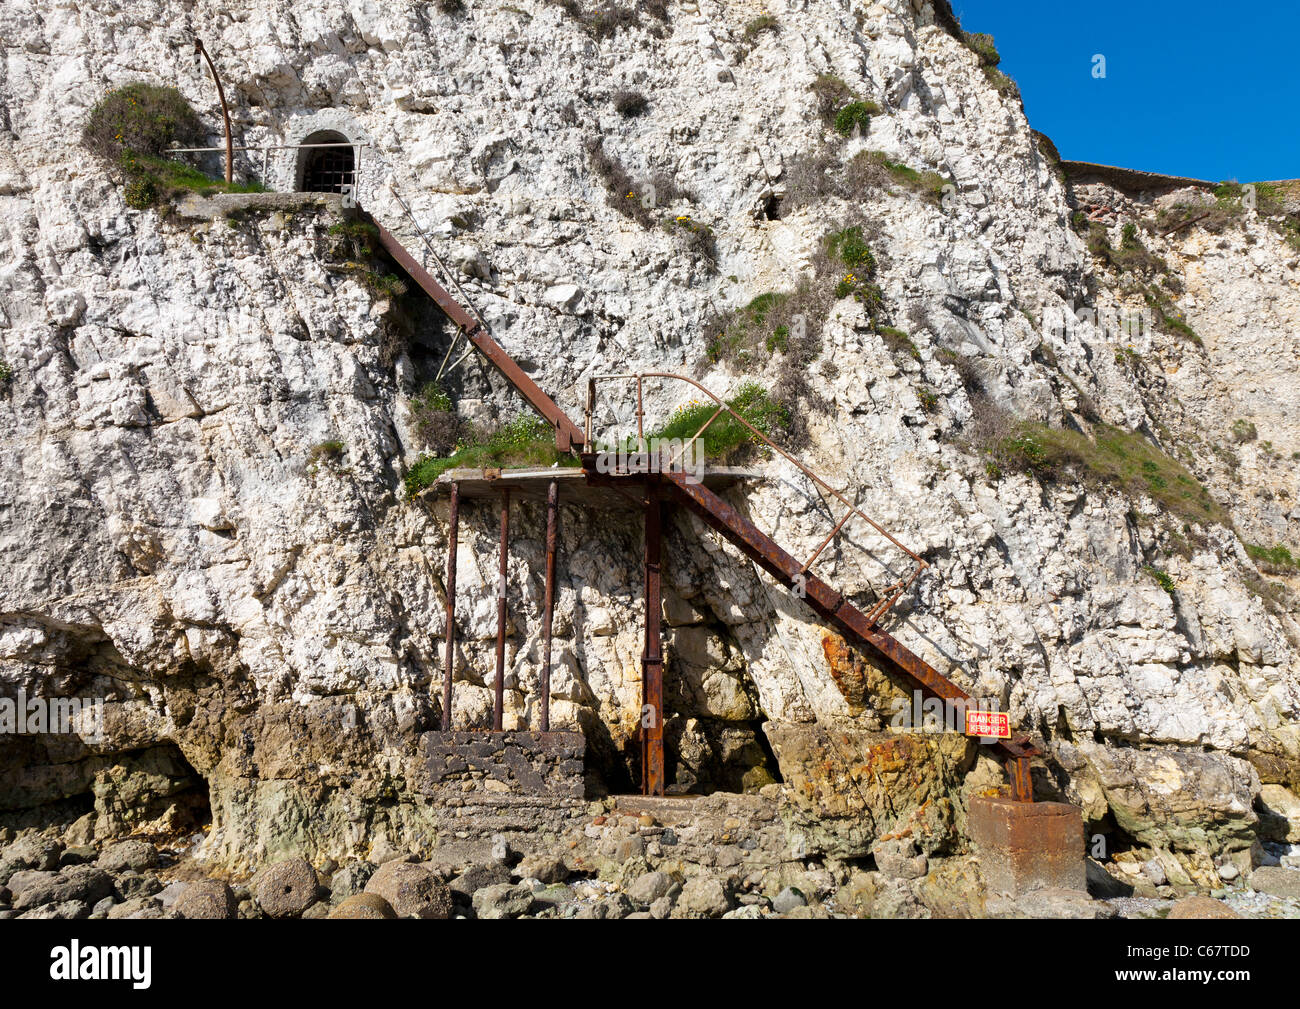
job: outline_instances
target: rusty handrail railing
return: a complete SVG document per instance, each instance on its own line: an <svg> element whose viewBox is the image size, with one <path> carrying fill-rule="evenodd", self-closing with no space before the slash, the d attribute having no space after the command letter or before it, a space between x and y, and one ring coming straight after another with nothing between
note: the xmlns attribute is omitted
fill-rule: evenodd
<svg viewBox="0 0 1300 1009"><path fill-rule="evenodd" d="M594 374L588 380L585 426L586 444L589 452L594 446L594 417L597 383L603 381L636 382L637 449L644 452L644 379L680 381L693 386L717 404L718 408L682 447L680 456L674 455L667 461L669 466L679 458L684 459L691 448L717 418L725 411L741 424L759 441L800 471L815 484L846 506L848 510L808 559L800 565L800 573L805 575L827 547L853 517L860 517L873 529L915 562L916 566L908 577L900 579L885 588L878 601L866 615L871 626L875 626L930 565L803 462L786 451L701 383L687 376L662 372Z"/></svg>
<svg viewBox="0 0 1300 1009"><path fill-rule="evenodd" d="M261 152L262 156L262 169L263 185L267 183L269 175L270 151L348 147L354 149L354 178L358 175L362 150L371 146L368 142L335 142L311 144L274 144L255 146L231 146L227 148L215 147L172 147L165 150L164 154L207 153L215 153L226 149L228 159L235 153ZM231 181L229 170L227 182Z"/></svg>

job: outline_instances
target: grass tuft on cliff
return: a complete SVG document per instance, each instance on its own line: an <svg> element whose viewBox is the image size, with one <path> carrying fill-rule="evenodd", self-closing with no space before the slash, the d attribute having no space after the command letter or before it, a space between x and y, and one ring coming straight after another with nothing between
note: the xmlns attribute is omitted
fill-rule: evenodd
<svg viewBox="0 0 1300 1009"><path fill-rule="evenodd" d="M1245 547L1250 557L1257 562L1261 569L1269 573L1293 573L1300 569L1300 564L1287 546L1283 545L1268 547L1261 545L1246 543Z"/></svg>
<svg viewBox="0 0 1300 1009"><path fill-rule="evenodd" d="M1228 516L1199 481L1182 465L1141 434L1098 423L1090 434L1028 422L1011 423L1011 430L993 434L983 445L989 475L995 479L1007 472L1029 473L1045 481L1056 481L1070 474L1087 484L1111 486L1133 496L1148 496L1165 510L1190 523L1228 523Z"/></svg>
<svg viewBox="0 0 1300 1009"><path fill-rule="evenodd" d="M726 404L762 434L775 440L790 426L790 412L787 406L775 401L763 387L754 382L746 382ZM700 439L706 459L723 460L736 454L743 447L763 443L733 415L724 410L708 427ZM713 400L691 402L679 408L665 424L648 435L649 438L689 440L705 425L719 408Z"/></svg>
<svg viewBox="0 0 1300 1009"><path fill-rule="evenodd" d="M542 468L554 465L579 466L579 460L556 449L554 433L544 420L528 415L519 415L492 431L479 431L471 427L454 452L445 456L424 455L406 473L405 484L408 495L412 496L432 485L445 471L457 468Z"/></svg>

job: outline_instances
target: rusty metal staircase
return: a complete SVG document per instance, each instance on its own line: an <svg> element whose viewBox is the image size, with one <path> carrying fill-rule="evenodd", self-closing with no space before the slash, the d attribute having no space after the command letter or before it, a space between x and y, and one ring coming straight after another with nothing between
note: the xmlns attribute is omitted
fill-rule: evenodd
<svg viewBox="0 0 1300 1009"><path fill-rule="evenodd" d="M589 380L586 426L580 429L522 370L489 334L484 321L449 294L386 228L376 222L381 246L458 327L458 340L462 333L552 427L559 449L579 454L587 483L620 488L645 508L645 642L643 674L642 789L646 794L664 794L661 616L661 534L666 503L675 501L690 510L801 599L884 670L908 680L927 696L946 702L971 702L970 695L878 626L880 620L928 565L813 471L781 449L723 401L693 379L662 373L597 376ZM790 462L823 489L849 508L808 560L801 563L723 499L689 475L681 465L683 455L724 412L749 429L757 440ZM866 614L809 569L829 544L853 518L861 518L917 562L911 574L890 586ZM648 379L686 381L717 404L717 409L675 457L646 458L643 427L643 384ZM614 469L594 451L593 422L597 380L636 381L638 465ZM1013 797L1019 802L1033 802L1029 760L1037 751L1027 735L988 743L1008 772ZM454 585L458 488L453 484L449 562L447 656L443 689L443 728L449 727L454 634ZM541 689L548 694L555 530L556 490L552 482L548 501L546 647ZM505 616L498 621L495 729L500 729ZM393 192L435 259L436 253L405 202ZM504 567L509 491L503 499L502 563ZM543 732L548 728L549 717L543 714Z"/></svg>
<svg viewBox="0 0 1300 1009"><path fill-rule="evenodd" d="M878 626L873 620L796 560L723 499L681 473L665 473L662 480L674 497L789 589L795 590L808 606L843 633L879 667L908 679L929 696L950 702L970 702L971 696ZM1020 801L1032 802L1032 789L1029 777L1029 761L1036 751L1027 736L990 744L1004 762L1016 798Z"/></svg>

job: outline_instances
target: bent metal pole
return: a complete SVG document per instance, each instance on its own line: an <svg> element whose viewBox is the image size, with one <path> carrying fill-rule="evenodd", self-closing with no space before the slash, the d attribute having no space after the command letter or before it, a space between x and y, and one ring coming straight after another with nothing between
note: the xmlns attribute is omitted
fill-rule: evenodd
<svg viewBox="0 0 1300 1009"><path fill-rule="evenodd" d="M199 38L195 37L194 44L196 56L200 56L206 61L215 83L222 112L224 128L226 154L225 161L225 180L228 185L233 184L233 147L231 123L223 87L214 64Z"/></svg>

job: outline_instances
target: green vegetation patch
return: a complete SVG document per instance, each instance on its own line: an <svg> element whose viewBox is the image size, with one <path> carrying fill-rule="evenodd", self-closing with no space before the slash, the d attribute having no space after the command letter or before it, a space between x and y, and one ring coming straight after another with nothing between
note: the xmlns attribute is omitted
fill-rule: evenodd
<svg viewBox="0 0 1300 1009"><path fill-rule="evenodd" d="M883 292L872 280L876 271L877 261L864 236L861 226L851 226L841 231L832 233L825 240L827 256L834 262L840 263L849 270L839 278L834 289L836 300L851 296L865 306L874 326L883 314Z"/></svg>
<svg viewBox="0 0 1300 1009"><path fill-rule="evenodd" d="M1137 224L1130 222L1123 227L1121 244L1119 248L1112 246L1107 228L1099 224L1090 224L1087 231L1088 248L1091 253L1119 273L1133 272L1147 278L1170 272L1165 260L1149 252L1138 235Z"/></svg>
<svg viewBox="0 0 1300 1009"><path fill-rule="evenodd" d="M876 331L884 340L892 352L903 353L912 358L919 361L921 357L919 348L906 332L893 327L881 325L877 327Z"/></svg>
<svg viewBox="0 0 1300 1009"><path fill-rule="evenodd" d="M864 132L868 129L871 116L881 113L880 106L874 102L862 100L855 100L844 105L835 112L832 122L833 129L842 136L849 136L857 129Z"/></svg>
<svg viewBox="0 0 1300 1009"><path fill-rule="evenodd" d="M775 440L791 427L790 408L778 402L758 383L746 382L726 404L764 436ZM761 440L730 413L724 411L706 429L700 439L706 457L712 460L723 460L735 455L744 447L763 444ZM649 434L649 438L690 440L718 410L718 404L709 400L692 402L679 408L663 426Z"/></svg>
<svg viewBox="0 0 1300 1009"><path fill-rule="evenodd" d="M941 203L945 187L951 184L951 180L939 173L928 169L918 170L891 159L882 151L863 151L854 156L853 162L870 162L884 169L891 181L903 188L923 195L932 200L937 204Z"/></svg>
<svg viewBox="0 0 1300 1009"><path fill-rule="evenodd" d="M568 453L561 453L556 449L554 432L545 421L530 415L520 415L489 432L481 432L471 428L462 443L449 455L440 457L431 455L422 456L406 473L405 484L408 495L414 495L430 486L446 471L457 468L545 468L558 464L562 466L580 466L580 461Z"/></svg>
<svg viewBox="0 0 1300 1009"><path fill-rule="evenodd" d="M1245 547L1250 557L1267 568L1275 569L1283 571L1296 571L1300 566L1288 547L1281 545L1270 547L1246 543Z"/></svg>
<svg viewBox="0 0 1300 1009"><path fill-rule="evenodd" d="M1159 331L1188 340L1199 347L1203 347L1203 340L1187 322L1184 315L1161 290L1153 286L1147 286L1143 291L1144 300L1153 313L1155 328Z"/></svg>
<svg viewBox="0 0 1300 1009"><path fill-rule="evenodd" d="M963 41L966 46L979 57L982 66L995 67L1000 64L1000 54L997 49L994 36L987 33L975 33L963 32Z"/></svg>
<svg viewBox="0 0 1300 1009"><path fill-rule="evenodd" d="M987 80L999 93L1011 97L1018 97L1019 89L1013 80L998 68L1001 60L994 37L987 33L972 33L962 30L957 38L978 57Z"/></svg>
<svg viewBox="0 0 1300 1009"><path fill-rule="evenodd" d="M164 156L171 146L197 146L205 136L201 120L177 89L136 82L107 93L91 111L81 137L82 144L97 157L116 166L125 175L124 200L130 208L144 211L188 191L208 195L218 192L263 192L265 187L257 183L224 183L190 166Z"/></svg>
<svg viewBox="0 0 1300 1009"><path fill-rule="evenodd" d="M204 135L204 128L197 114L177 89L137 82L109 92L92 108L82 133L82 143L90 151L105 160L115 162L124 154L161 156L174 142L179 146L198 146Z"/></svg>
<svg viewBox="0 0 1300 1009"><path fill-rule="evenodd" d="M437 382L429 382L424 385L409 403L413 419L414 430L422 445L436 457L453 454L466 432L466 425L460 418L450 397Z"/></svg>
<svg viewBox="0 0 1300 1009"><path fill-rule="evenodd" d="M353 274L375 298L394 300L403 297L409 290L406 280L391 270L392 263L379 248L379 228L370 221L358 218L350 218L331 225L327 231L331 243L324 261L334 270Z"/></svg>
<svg viewBox="0 0 1300 1009"><path fill-rule="evenodd" d="M1143 435L1102 424L1095 425L1091 437L1080 432L1025 422L985 447L988 462L999 472L1027 472L1049 482L1070 473L1086 483L1109 485L1132 495L1146 495L1167 511L1191 523L1227 523L1226 514L1184 465L1165 453Z"/></svg>
<svg viewBox="0 0 1300 1009"><path fill-rule="evenodd" d="M1162 589L1172 596L1176 591L1176 584L1173 578L1166 572L1153 566L1147 566L1143 568L1144 572L1156 581Z"/></svg>
<svg viewBox="0 0 1300 1009"><path fill-rule="evenodd" d="M857 98L856 94L844 80L836 75L827 73L818 75L809 87L814 96L819 117L828 126L834 122L836 110Z"/></svg>
<svg viewBox="0 0 1300 1009"><path fill-rule="evenodd" d="M759 35L765 32L776 34L780 31L780 26L776 17L765 13L749 21L745 28L743 38L748 43L754 43Z"/></svg>
<svg viewBox="0 0 1300 1009"><path fill-rule="evenodd" d="M340 246L349 251L353 257L358 259L375 254L378 247L379 229L374 223L360 219L349 219L335 223L326 231L328 235L337 241Z"/></svg>

